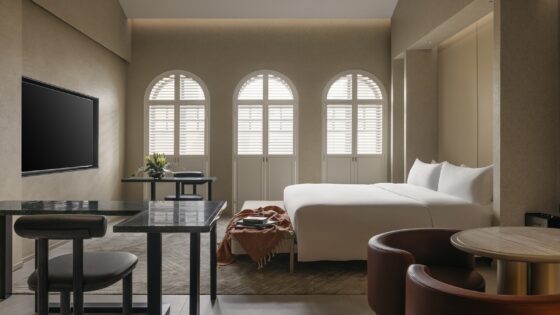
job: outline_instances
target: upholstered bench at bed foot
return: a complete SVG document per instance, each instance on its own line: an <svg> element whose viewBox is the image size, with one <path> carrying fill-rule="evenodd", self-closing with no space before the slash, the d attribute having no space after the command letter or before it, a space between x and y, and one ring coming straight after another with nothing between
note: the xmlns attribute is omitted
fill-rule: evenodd
<svg viewBox="0 0 560 315"><path fill-rule="evenodd" d="M277 253L286 253L290 255L290 262L289 269L292 273L294 269L295 255L297 252L297 248L295 232L291 231L290 233L286 234L285 238L279 243ZM245 201L243 205L239 210L250 209L257 209L261 207L270 206L276 206L285 209L283 201L266 201L260 200L256 201L255 200L251 201ZM243 255L247 254L246 252L237 240L232 236L231 248L232 254L237 255Z"/></svg>

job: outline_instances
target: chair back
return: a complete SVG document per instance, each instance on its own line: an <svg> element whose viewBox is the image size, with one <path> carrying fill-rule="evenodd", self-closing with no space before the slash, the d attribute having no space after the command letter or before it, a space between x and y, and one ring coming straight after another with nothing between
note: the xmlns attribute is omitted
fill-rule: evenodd
<svg viewBox="0 0 560 315"><path fill-rule="evenodd" d="M491 294L468 290L444 283L432 277L426 265L413 264L407 270L405 315L475 315L547 315L560 314L560 295L545 295L523 296Z"/></svg>
<svg viewBox="0 0 560 315"><path fill-rule="evenodd" d="M17 234L23 238L36 239L87 239L97 237L104 237L107 227L107 222L106 218L102 216L86 215L56 215L37 215L23 216L17 219L14 225L14 229Z"/></svg>
<svg viewBox="0 0 560 315"><path fill-rule="evenodd" d="M198 177L204 177L204 173L201 171L180 171L176 172L173 172L173 176L179 178Z"/></svg>

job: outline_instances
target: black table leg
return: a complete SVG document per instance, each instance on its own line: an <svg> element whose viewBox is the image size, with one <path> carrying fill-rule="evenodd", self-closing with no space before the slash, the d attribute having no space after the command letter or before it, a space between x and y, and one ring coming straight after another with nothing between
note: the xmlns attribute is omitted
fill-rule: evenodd
<svg viewBox="0 0 560 315"><path fill-rule="evenodd" d="M1 239L0 248L0 299L6 299L11 296L12 292L12 215L6 216L0 216L0 235Z"/></svg>
<svg viewBox="0 0 560 315"><path fill-rule="evenodd" d="M200 266L200 233L194 232L190 234L190 290L189 315L198 315L200 307Z"/></svg>
<svg viewBox="0 0 560 315"><path fill-rule="evenodd" d="M211 302L215 302L217 295L217 224L210 230L210 290Z"/></svg>
<svg viewBox="0 0 560 315"><path fill-rule="evenodd" d="M210 181L208 181L208 201L211 201L212 199L212 182Z"/></svg>
<svg viewBox="0 0 560 315"><path fill-rule="evenodd" d="M156 183L155 181L151 181L150 184L150 195L151 201L155 201L156 199Z"/></svg>
<svg viewBox="0 0 560 315"><path fill-rule="evenodd" d="M183 183L179 182L176 182L175 185L176 186L175 189L175 195L176 201L179 201L180 200L181 190L181 184Z"/></svg>
<svg viewBox="0 0 560 315"><path fill-rule="evenodd" d="M147 236L148 240L147 241L147 271L148 311L148 315L162 315L162 235L159 233L148 233Z"/></svg>

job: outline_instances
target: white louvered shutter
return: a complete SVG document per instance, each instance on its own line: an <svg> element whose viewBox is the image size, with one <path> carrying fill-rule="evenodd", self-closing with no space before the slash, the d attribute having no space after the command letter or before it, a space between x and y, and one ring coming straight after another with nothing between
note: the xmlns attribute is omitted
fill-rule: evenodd
<svg viewBox="0 0 560 315"><path fill-rule="evenodd" d="M383 148L383 129L383 109L381 104L369 104L365 105L357 105L357 154L371 154L378 155L382 154Z"/></svg>
<svg viewBox="0 0 560 315"><path fill-rule="evenodd" d="M149 105L149 153L163 153L167 155L174 155L174 136L175 130L174 109L174 105Z"/></svg>
<svg viewBox="0 0 560 315"><path fill-rule="evenodd" d="M181 155L205 155L205 128L206 124L205 119L205 105L181 105L180 108L180 150L179 149Z"/></svg>
<svg viewBox="0 0 560 315"><path fill-rule="evenodd" d="M181 75L179 84L180 88L180 100L205 100L205 96L204 92L202 88L198 82L192 78Z"/></svg>
<svg viewBox="0 0 560 315"><path fill-rule="evenodd" d="M364 75L358 74L357 77L357 96L358 100L370 100L368 99L381 100L382 98L382 94L381 89L377 83L372 79Z"/></svg>
<svg viewBox="0 0 560 315"><path fill-rule="evenodd" d="M161 79L155 84L150 92L149 101L167 100L175 100L175 74L167 76Z"/></svg>
<svg viewBox="0 0 560 315"><path fill-rule="evenodd" d="M263 105L245 105L239 104L237 110L237 155L259 155L263 154ZM262 94L262 87L261 92Z"/></svg>
<svg viewBox="0 0 560 315"><path fill-rule="evenodd" d="M353 92L352 83L352 74L347 75L343 76L336 80L331 86L328 93L327 98L329 100L352 100L352 90Z"/></svg>
<svg viewBox="0 0 560 315"><path fill-rule="evenodd" d="M238 100L263 100L263 95L264 77L262 74L251 78L244 83L240 90Z"/></svg>
<svg viewBox="0 0 560 315"><path fill-rule="evenodd" d="M268 154L273 155L289 155L293 154L294 140L294 114L293 105L269 105L268 110Z"/></svg>
<svg viewBox="0 0 560 315"><path fill-rule="evenodd" d="M288 83L281 78L277 76L273 75L269 75L268 80L268 100L293 100L293 94L291 89Z"/></svg>
<svg viewBox="0 0 560 315"><path fill-rule="evenodd" d="M328 104L327 107L326 127L327 137L327 154L352 154L352 104L346 104L339 105L333 104Z"/></svg>

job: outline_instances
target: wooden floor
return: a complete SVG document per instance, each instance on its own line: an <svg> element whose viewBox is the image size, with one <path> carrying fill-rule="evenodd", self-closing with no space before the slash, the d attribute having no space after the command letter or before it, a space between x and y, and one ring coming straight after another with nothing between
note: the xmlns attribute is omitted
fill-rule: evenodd
<svg viewBox="0 0 560 315"><path fill-rule="evenodd" d="M230 295L226 296L219 296L214 306L210 302L209 296L201 296L201 315L319 315L338 315L342 314L365 315L374 315L368 306L366 296L358 295L302 295L296 296L284 295L280 296L268 295ZM34 315L33 306L33 295L14 295L7 300L0 302L0 314ZM164 296L163 301L171 305L171 315L188 315L188 296L174 295ZM85 302L115 302L119 300L119 296L88 295ZM144 296L134 296L134 302L144 302ZM53 296L51 300L56 301L59 297Z"/></svg>

